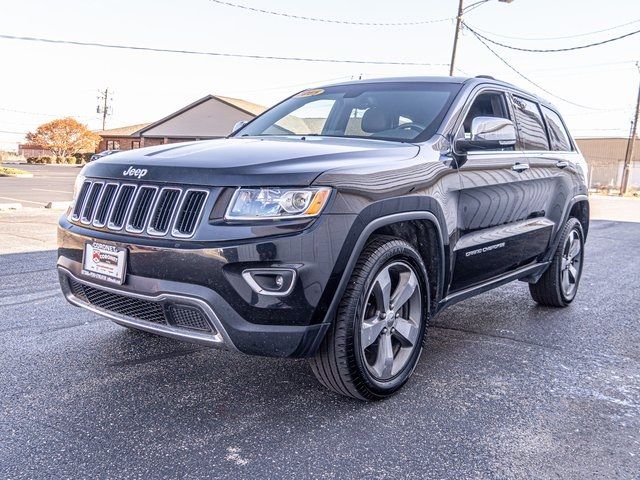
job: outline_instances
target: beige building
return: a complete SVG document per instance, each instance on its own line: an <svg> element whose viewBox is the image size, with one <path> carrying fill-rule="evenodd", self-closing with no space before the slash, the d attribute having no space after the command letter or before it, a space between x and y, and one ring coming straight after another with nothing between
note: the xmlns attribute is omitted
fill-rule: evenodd
<svg viewBox="0 0 640 480"><path fill-rule="evenodd" d="M98 151L109 150L127 150L147 146L224 137L230 134L235 124L239 121L249 121L264 111L265 107L244 100L214 95L208 95L153 123L134 125L96 132L103 138L98 147Z"/></svg>
<svg viewBox="0 0 640 480"><path fill-rule="evenodd" d="M592 137L590 138L577 138L576 141L589 165L589 185L593 188L618 188L621 182L625 156L629 139L622 137ZM630 191L640 191L640 139L636 139L628 185Z"/></svg>

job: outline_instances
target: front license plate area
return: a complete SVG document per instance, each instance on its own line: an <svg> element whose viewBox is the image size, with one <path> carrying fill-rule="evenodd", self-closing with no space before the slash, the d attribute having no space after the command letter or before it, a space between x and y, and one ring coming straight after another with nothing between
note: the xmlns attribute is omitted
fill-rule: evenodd
<svg viewBox="0 0 640 480"><path fill-rule="evenodd" d="M88 276L107 282L122 285L124 282L126 274L127 249L99 242L85 242L82 269L82 274Z"/></svg>

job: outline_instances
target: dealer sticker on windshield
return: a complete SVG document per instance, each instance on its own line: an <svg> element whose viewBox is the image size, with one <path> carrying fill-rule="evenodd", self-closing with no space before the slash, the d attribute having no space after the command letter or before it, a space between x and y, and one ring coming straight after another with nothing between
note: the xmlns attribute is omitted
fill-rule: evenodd
<svg viewBox="0 0 640 480"><path fill-rule="evenodd" d="M126 249L98 242L89 242L85 243L82 274L89 276L108 282L119 284L123 284L125 278L126 270L127 251Z"/></svg>
<svg viewBox="0 0 640 480"><path fill-rule="evenodd" d="M305 90L295 95L295 97L306 97L319 95L323 93L325 89L308 89L310 90Z"/></svg>

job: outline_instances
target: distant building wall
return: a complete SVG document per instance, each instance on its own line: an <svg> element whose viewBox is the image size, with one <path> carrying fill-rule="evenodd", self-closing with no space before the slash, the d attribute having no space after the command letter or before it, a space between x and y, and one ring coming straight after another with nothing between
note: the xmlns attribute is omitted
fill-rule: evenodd
<svg viewBox="0 0 640 480"><path fill-rule="evenodd" d="M593 188L618 188L621 183L625 156L628 142L628 138L583 138L575 139L589 166L589 185ZM633 155L628 186L630 190L640 190L640 139L637 138Z"/></svg>

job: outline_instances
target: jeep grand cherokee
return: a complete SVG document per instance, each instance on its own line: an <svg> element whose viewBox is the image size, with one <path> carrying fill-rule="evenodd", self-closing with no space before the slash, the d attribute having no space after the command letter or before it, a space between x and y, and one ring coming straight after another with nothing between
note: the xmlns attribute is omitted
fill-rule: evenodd
<svg viewBox="0 0 640 480"><path fill-rule="evenodd" d="M86 165L77 179L73 205L60 220L58 269L61 285L67 300L130 328L254 355L310 358L311 368L321 383L339 393L367 401L387 397L407 382L420 356L429 319L449 305L514 280L526 281L536 303L563 308L573 301L579 284L589 220L585 162L555 107L515 86L489 78L417 77L352 82L305 90L283 101L223 139L151 147L111 155Z"/></svg>

